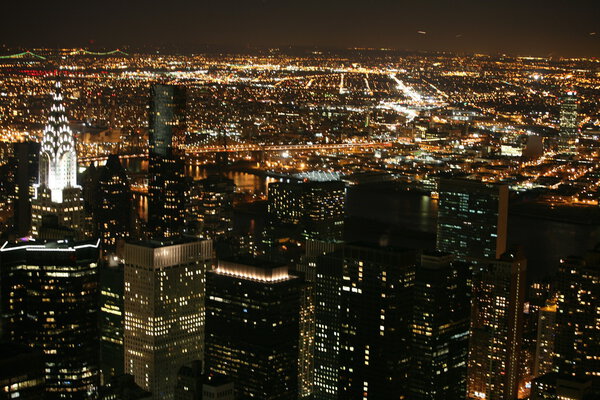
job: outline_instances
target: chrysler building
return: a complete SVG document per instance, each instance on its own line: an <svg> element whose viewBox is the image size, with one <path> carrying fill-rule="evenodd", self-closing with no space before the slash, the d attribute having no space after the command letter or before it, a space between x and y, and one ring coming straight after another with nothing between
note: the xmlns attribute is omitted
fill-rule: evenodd
<svg viewBox="0 0 600 400"><path fill-rule="evenodd" d="M68 125L61 88L61 82L57 80L54 87L53 99L47 124L44 129L39 158L39 182L35 189L35 196L32 203L32 236L38 237L43 217L47 215L55 215L58 225L75 230L78 235L82 235L84 218L83 217L83 201L81 187L77 185L77 157L74 136Z"/></svg>

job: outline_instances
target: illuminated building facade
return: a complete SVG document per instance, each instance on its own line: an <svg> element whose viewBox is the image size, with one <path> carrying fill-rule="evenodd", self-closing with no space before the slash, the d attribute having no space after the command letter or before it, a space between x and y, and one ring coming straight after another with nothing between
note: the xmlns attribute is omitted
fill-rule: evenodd
<svg viewBox="0 0 600 400"><path fill-rule="evenodd" d="M589 252L586 257L571 257L561 260L558 271L557 286L558 296L556 322L557 328L555 341L556 365L560 374L571 375L588 375L594 377L593 385L596 390L600 390L600 343L599 339L600 335L600 290L600 245L593 250Z"/></svg>
<svg viewBox="0 0 600 400"><path fill-rule="evenodd" d="M112 254L106 257L101 261L99 273L100 277L99 316L100 344L100 366L101 384L107 384L112 378L124 374L124 340L123 336L124 322L124 266L121 260L116 255Z"/></svg>
<svg viewBox="0 0 600 400"><path fill-rule="evenodd" d="M469 399L510 400L517 398L521 375L520 358L523 321L524 299L526 284L526 260L520 255L507 252L499 260L491 260L481 265L473 276L472 297L471 334L469 349L467 392Z"/></svg>
<svg viewBox="0 0 600 400"><path fill-rule="evenodd" d="M94 215L95 228L96 236L102 238L103 248L104 251L114 251L116 248L117 240L129 238L131 232L133 207L132 200L132 195L127 175L125 170L121 164L117 155L110 155L105 166L101 167L98 172L97 188Z"/></svg>
<svg viewBox="0 0 600 400"><path fill-rule="evenodd" d="M47 125L45 126L41 144L39 159L39 179L34 200L32 204L32 235L36 237L42 222L42 217L47 214L53 214L58 216L60 225L79 231L84 227L82 190L77 184L77 158L74 135L69 127L64 107L60 81L56 81L54 91L53 100Z"/></svg>
<svg viewBox="0 0 600 400"><path fill-rule="evenodd" d="M412 299L415 271L419 258L417 251L359 244L347 245L342 249L318 258L316 269L315 294L315 349L314 398L320 400L358 398L365 399L402 398L408 396L408 379L411 349Z"/></svg>
<svg viewBox="0 0 600 400"><path fill-rule="evenodd" d="M466 382L470 311L470 301L468 284L470 271L468 264L455 261L453 256L448 253L424 253L416 270L412 327L412 362L410 372L410 398L426 400L464 400L466 396Z"/></svg>
<svg viewBox="0 0 600 400"><path fill-rule="evenodd" d="M46 399L87 399L98 387L98 341L97 320L99 242L77 242L57 241L41 245L33 244L11 245L6 244L0 249L1 281L2 286L0 291L2 315L3 340L40 349L43 353Z"/></svg>
<svg viewBox="0 0 600 400"><path fill-rule="evenodd" d="M190 234L204 237L208 239L216 239L230 234L233 229L233 198L235 185L232 180L218 175L213 175L206 178L192 183L186 206L186 223Z"/></svg>
<svg viewBox="0 0 600 400"><path fill-rule="evenodd" d="M569 91L562 96L560 100L560 119L559 142L559 150L564 151L574 151L579 134L578 123L578 105L577 92Z"/></svg>
<svg viewBox="0 0 600 400"><path fill-rule="evenodd" d="M181 233L184 227L185 209L185 203L184 199L186 190L183 162L177 154L177 142L183 140L185 132L185 114L186 100L184 87L169 85L156 85L152 88L149 117L149 139L148 204L149 238L155 238L176 236Z"/></svg>
<svg viewBox="0 0 600 400"><path fill-rule="evenodd" d="M170 239L163 241L150 241L125 244L124 251L125 273L124 306L125 316L124 335L125 357L125 372L134 376L137 384L152 393L154 399L173 399L177 373L182 366L193 361L203 359L205 274L212 256L212 242L187 239Z"/></svg>
<svg viewBox="0 0 600 400"><path fill-rule="evenodd" d="M439 197L437 235L437 250L453 254L459 259L473 259L490 258L495 259L504 253L506 246L508 207L508 186L504 185L491 184L463 179L441 179L438 186Z"/></svg>
<svg viewBox="0 0 600 400"><path fill-rule="evenodd" d="M343 236L345 195L345 185L342 181L310 182L277 182L269 184L268 193L268 221L272 234L278 237L286 234L296 239L302 238L307 239L330 241L341 240Z"/></svg>
<svg viewBox="0 0 600 400"><path fill-rule="evenodd" d="M226 375L234 381L237 399L266 399L296 400L298 396L299 322L302 279L290 274L287 266L247 257L219 261L218 269L208 273L207 280L206 346L206 366L208 371Z"/></svg>
<svg viewBox="0 0 600 400"><path fill-rule="evenodd" d="M0 343L0 398L5 399L34 400L42 399L44 395L44 366L41 349L33 350L28 346L5 343Z"/></svg>
<svg viewBox="0 0 600 400"><path fill-rule="evenodd" d="M536 351L534 360L533 375L535 378L554 371L554 351L556 328L556 322L557 306L555 300L549 300L546 305L539 310L538 314L538 318L536 346Z"/></svg>

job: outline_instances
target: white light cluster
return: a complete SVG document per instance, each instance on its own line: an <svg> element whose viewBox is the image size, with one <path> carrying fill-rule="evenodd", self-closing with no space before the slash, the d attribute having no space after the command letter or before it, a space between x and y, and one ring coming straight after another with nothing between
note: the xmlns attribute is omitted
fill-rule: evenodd
<svg viewBox="0 0 600 400"><path fill-rule="evenodd" d="M51 198L54 203L63 203L63 189L76 187L77 159L74 136L68 125L68 121L65 113L65 109L62 103L63 97L61 93L61 85L58 80L55 85L55 92L53 96L53 103L48 121L48 123L45 128L41 144L40 155L40 173L39 186L47 187L51 192Z"/></svg>

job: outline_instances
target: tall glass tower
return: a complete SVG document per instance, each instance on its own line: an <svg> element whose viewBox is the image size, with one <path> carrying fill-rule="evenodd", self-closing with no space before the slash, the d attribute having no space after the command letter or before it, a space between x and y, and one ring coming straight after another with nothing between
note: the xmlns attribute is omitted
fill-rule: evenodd
<svg viewBox="0 0 600 400"><path fill-rule="evenodd" d="M184 88L176 86L159 84L152 87L149 117L149 173L148 186L149 196L148 217L149 225L148 236L153 238L177 236L184 227L184 201L185 187L183 162L176 154L177 144L182 141L185 129L185 111L186 101Z"/></svg>

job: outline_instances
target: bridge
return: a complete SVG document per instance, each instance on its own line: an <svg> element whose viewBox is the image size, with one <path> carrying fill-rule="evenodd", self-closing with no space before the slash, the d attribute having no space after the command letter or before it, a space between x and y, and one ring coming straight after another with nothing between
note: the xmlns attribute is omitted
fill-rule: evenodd
<svg viewBox="0 0 600 400"><path fill-rule="evenodd" d="M187 155L191 155L216 152L216 153L227 152L250 152L263 151L267 152L278 151L298 151L348 149L355 148L376 148L389 147L393 144L390 142L359 142L355 143L330 143L308 144L267 145L244 144L221 146L185 146L185 151Z"/></svg>
<svg viewBox="0 0 600 400"><path fill-rule="evenodd" d="M384 148L393 146L391 142L357 142L355 143L335 143L313 144L264 145L250 144L215 145L213 146L183 146L182 149L187 157L193 157L203 154L214 153L257 152L297 151L311 151L326 150L349 149L376 148ZM82 164L88 164L92 162L102 162L107 160L108 154L102 155L84 157L80 157L79 160ZM124 159L148 158L148 153L146 152L131 154L120 154L119 158Z"/></svg>

